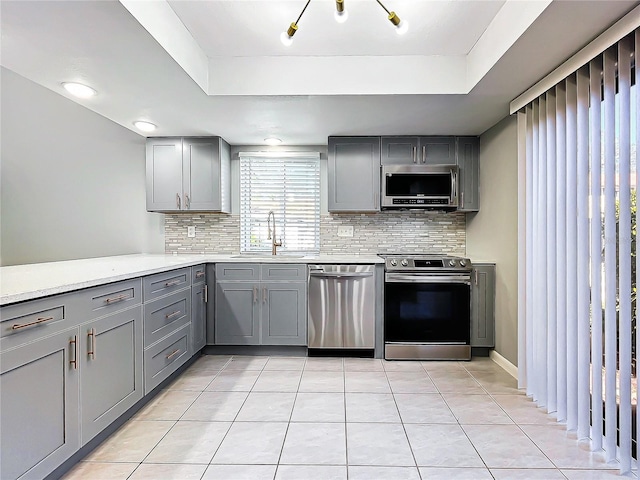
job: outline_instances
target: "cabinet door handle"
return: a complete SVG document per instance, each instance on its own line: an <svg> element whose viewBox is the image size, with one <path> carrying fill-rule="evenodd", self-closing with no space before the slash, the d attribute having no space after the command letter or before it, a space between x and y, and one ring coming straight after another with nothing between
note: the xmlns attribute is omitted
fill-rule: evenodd
<svg viewBox="0 0 640 480"><path fill-rule="evenodd" d="M165 282L165 287L168 287L178 285L180 282L179 278L178 280L168 281L170 282Z"/></svg>
<svg viewBox="0 0 640 480"><path fill-rule="evenodd" d="M422 163L426 163L426 147L424 144L422 147Z"/></svg>
<svg viewBox="0 0 640 480"><path fill-rule="evenodd" d="M204 276L205 276L205 272L203 271L198 271L195 276L197 277L195 278L200 278Z"/></svg>
<svg viewBox="0 0 640 480"><path fill-rule="evenodd" d="M208 303L208 287L206 284L204 287L204 302L207 303Z"/></svg>
<svg viewBox="0 0 640 480"><path fill-rule="evenodd" d="M11 328L12 330L16 330L36 325L52 320L53 320L54 317L48 317L44 318L38 318L36 321L25 324L14 324Z"/></svg>
<svg viewBox="0 0 640 480"><path fill-rule="evenodd" d="M74 370L77 370L77 336L74 335L73 339L69 342L70 346L72 346L73 357L74 358L69 360L69 364L73 366Z"/></svg>
<svg viewBox="0 0 640 480"><path fill-rule="evenodd" d="M258 289L258 287L254 285L253 288L253 302L254 304L257 303Z"/></svg>
<svg viewBox="0 0 640 480"><path fill-rule="evenodd" d="M179 310L177 311L175 311L169 314L167 314L166 313L165 318L168 319L180 314L182 312Z"/></svg>
<svg viewBox="0 0 640 480"><path fill-rule="evenodd" d="M416 162L417 164L417 148L418 147L414 146L412 148L412 157L414 165Z"/></svg>
<svg viewBox="0 0 640 480"><path fill-rule="evenodd" d="M176 355L180 352L180 349L177 349L175 350L166 356L167 361Z"/></svg>
<svg viewBox="0 0 640 480"><path fill-rule="evenodd" d="M125 294L121 294L121 295L115 297L111 297L104 300L104 302L108 304L121 301L126 299L130 298L129 296Z"/></svg>
<svg viewBox="0 0 640 480"><path fill-rule="evenodd" d="M378 192L374 192L374 208L378 209L377 208L379 207L379 203L378 200L379 196Z"/></svg>
<svg viewBox="0 0 640 480"><path fill-rule="evenodd" d="M185 194L185 209L190 209L190 200L189 195Z"/></svg>
<svg viewBox="0 0 640 480"><path fill-rule="evenodd" d="M461 206L464 207L464 192L461 192Z"/></svg>
<svg viewBox="0 0 640 480"><path fill-rule="evenodd" d="M176 196L176 205L178 210L182 209L181 208L181 201L179 193L177 193Z"/></svg>
<svg viewBox="0 0 640 480"><path fill-rule="evenodd" d="M263 303L267 303L267 288L265 287L263 287Z"/></svg>
<svg viewBox="0 0 640 480"><path fill-rule="evenodd" d="M474 272L475 282L476 287L478 284L478 270L475 270Z"/></svg>
<svg viewBox="0 0 640 480"><path fill-rule="evenodd" d="M90 348L88 352L87 353L89 357L93 360L95 360L96 348L96 333L94 328L93 328L88 331L88 337L90 341Z"/></svg>

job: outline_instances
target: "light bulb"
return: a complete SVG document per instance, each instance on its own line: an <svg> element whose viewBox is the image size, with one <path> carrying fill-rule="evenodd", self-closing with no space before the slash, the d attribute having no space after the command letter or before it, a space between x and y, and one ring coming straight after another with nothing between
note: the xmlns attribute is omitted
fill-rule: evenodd
<svg viewBox="0 0 640 480"><path fill-rule="evenodd" d="M283 45L287 46L291 46L293 42L293 37L288 35L287 32L282 32L280 36L280 39Z"/></svg>
<svg viewBox="0 0 640 480"><path fill-rule="evenodd" d="M150 132L154 131L157 127L153 124L149 122L143 121L137 121L133 123L135 127L144 132Z"/></svg>
<svg viewBox="0 0 640 480"><path fill-rule="evenodd" d="M96 90L83 84L70 82L67 82L62 84L65 89L71 94L77 97L82 98L89 98L97 94Z"/></svg>
<svg viewBox="0 0 640 480"><path fill-rule="evenodd" d="M334 17L337 23L344 23L347 21L348 17L348 12L345 8L342 12L337 11L334 11Z"/></svg>
<svg viewBox="0 0 640 480"><path fill-rule="evenodd" d="M405 20L401 20L399 24L396 27L396 33L399 35L403 35L408 31L409 27L409 23Z"/></svg>

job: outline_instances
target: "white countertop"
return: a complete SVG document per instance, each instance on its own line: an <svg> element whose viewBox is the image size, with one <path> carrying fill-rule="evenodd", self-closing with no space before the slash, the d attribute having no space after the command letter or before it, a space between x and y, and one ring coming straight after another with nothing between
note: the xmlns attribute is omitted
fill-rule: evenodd
<svg viewBox="0 0 640 480"><path fill-rule="evenodd" d="M117 256L0 267L0 305L4 305L71 291L194 265L205 263L270 263L337 264L341 263L356 264L367 264L384 263L383 259L375 255L327 255L296 257L283 255L273 256L227 255L176 255L154 254L136 254Z"/></svg>

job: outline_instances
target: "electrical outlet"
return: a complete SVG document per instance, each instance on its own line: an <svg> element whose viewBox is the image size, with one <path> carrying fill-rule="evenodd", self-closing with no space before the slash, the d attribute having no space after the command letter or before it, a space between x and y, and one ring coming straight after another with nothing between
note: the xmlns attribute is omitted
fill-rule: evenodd
<svg viewBox="0 0 640 480"><path fill-rule="evenodd" d="M194 226L188 226L187 229L187 236L190 238L195 238L196 234L196 227Z"/></svg>
<svg viewBox="0 0 640 480"><path fill-rule="evenodd" d="M353 237L354 233L354 227L352 226L340 226L337 231L337 235L343 237Z"/></svg>

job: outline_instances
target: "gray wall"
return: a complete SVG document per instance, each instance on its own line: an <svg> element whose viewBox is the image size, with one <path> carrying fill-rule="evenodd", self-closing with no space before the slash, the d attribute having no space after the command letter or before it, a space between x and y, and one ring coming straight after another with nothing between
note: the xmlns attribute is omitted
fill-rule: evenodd
<svg viewBox="0 0 640 480"><path fill-rule="evenodd" d="M145 138L138 135L56 93L3 68L1 72L1 151L0 186L1 190L0 245L0 264L10 265L134 253L164 252L164 215L147 213L145 207Z"/></svg>
<svg viewBox="0 0 640 480"><path fill-rule="evenodd" d="M480 157L480 194L481 210L476 214L467 217L467 254L474 261L487 261L496 262L496 351L517 366L517 302L518 298L517 281L517 250L518 246L517 231L517 118L513 116L504 119L481 136Z"/></svg>

